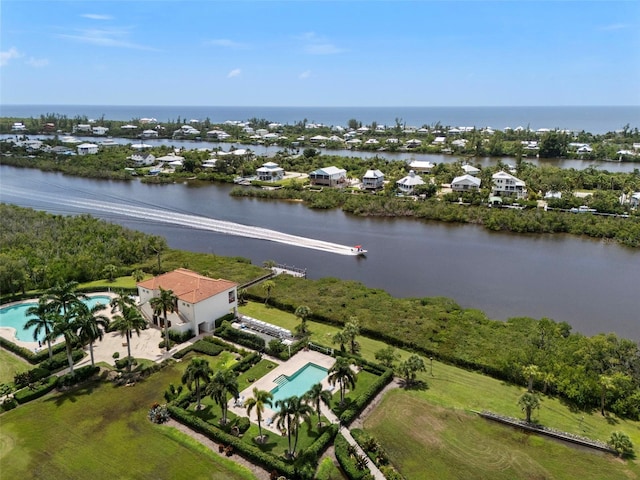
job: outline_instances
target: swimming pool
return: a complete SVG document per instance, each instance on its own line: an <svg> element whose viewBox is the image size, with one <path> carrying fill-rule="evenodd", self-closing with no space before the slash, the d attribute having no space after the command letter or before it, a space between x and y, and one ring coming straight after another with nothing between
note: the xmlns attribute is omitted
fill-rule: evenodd
<svg viewBox="0 0 640 480"><path fill-rule="evenodd" d="M273 381L279 385L271 390L274 406L276 401L285 399L295 395L299 397L305 394L314 384L318 383L327 376L328 370L325 368L312 363L307 363L305 366L298 370L291 376L281 375Z"/></svg>
<svg viewBox="0 0 640 480"><path fill-rule="evenodd" d="M0 327L9 327L15 329L15 334L17 339L24 342L34 342L33 333L35 328L24 330L24 324L30 319L35 317L32 316L26 317L26 311L31 307L37 305L37 302L29 302L7 307L0 308ZM91 308L100 303L108 306L112 298L105 295L91 296L84 302ZM44 332L41 332L39 340L44 342Z"/></svg>

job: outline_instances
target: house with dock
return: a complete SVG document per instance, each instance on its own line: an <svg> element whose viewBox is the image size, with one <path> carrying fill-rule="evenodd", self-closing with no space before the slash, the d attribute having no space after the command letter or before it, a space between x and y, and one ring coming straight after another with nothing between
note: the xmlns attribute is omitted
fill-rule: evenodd
<svg viewBox="0 0 640 480"><path fill-rule="evenodd" d="M222 279L213 279L184 268L180 268L169 272L137 283L140 309L149 322L157 326L162 326L164 320L154 314L150 302L152 298L160 296L160 287L164 290L171 290L178 299L175 312L168 314L169 329L181 333L191 330L195 334L214 331L214 321L237 310L237 283Z"/></svg>
<svg viewBox="0 0 640 480"><path fill-rule="evenodd" d="M265 162L261 167L256 170L256 174L259 180L269 182L275 182L283 179L285 174L284 169L274 162Z"/></svg>

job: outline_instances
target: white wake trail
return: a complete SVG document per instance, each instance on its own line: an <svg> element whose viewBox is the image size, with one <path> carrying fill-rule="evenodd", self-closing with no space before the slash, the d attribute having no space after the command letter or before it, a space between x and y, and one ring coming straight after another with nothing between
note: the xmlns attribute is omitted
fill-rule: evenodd
<svg viewBox="0 0 640 480"><path fill-rule="evenodd" d="M220 233L264 240L343 255L355 255L351 247L330 242L288 234L273 230L189 214L185 214L164 210L88 199L84 200L67 199L61 196L39 194L35 192L9 187L3 188L3 194L16 195L59 205L135 218Z"/></svg>

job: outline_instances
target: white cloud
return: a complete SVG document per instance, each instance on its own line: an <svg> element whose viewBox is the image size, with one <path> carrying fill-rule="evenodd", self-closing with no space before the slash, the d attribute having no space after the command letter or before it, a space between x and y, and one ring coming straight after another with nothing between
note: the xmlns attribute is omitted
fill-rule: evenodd
<svg viewBox="0 0 640 480"><path fill-rule="evenodd" d="M599 28L602 31L612 31L625 29L629 27L629 25L627 24L618 23L616 24L612 24L603 26Z"/></svg>
<svg viewBox="0 0 640 480"><path fill-rule="evenodd" d="M310 77L311 76L311 72L310 70L306 70L299 75L299 79L305 79Z"/></svg>
<svg viewBox="0 0 640 480"><path fill-rule="evenodd" d="M131 28L106 28L102 29L91 29L77 30L77 34L60 34L58 37L67 39L83 43L106 47L112 47L132 49L143 50L157 50L151 47L134 43L129 40L130 32Z"/></svg>
<svg viewBox="0 0 640 480"><path fill-rule="evenodd" d="M82 17L94 20L111 20L114 18L110 15L100 14L81 14Z"/></svg>
<svg viewBox="0 0 640 480"><path fill-rule="evenodd" d="M306 32L294 38L304 43L303 48L306 53L313 55L331 55L341 53L345 51L343 48L337 46L331 42L313 32Z"/></svg>
<svg viewBox="0 0 640 480"><path fill-rule="evenodd" d="M8 64L10 60L14 59L19 58L22 56L15 47L12 47L8 50L4 51L0 51L0 66L4 66Z"/></svg>
<svg viewBox="0 0 640 480"><path fill-rule="evenodd" d="M228 39L215 39L211 40L205 41L205 45L216 46L228 48L246 48L245 44Z"/></svg>
<svg viewBox="0 0 640 480"><path fill-rule="evenodd" d="M227 78L231 78L239 76L241 73L241 69L233 69L228 73Z"/></svg>
<svg viewBox="0 0 640 480"><path fill-rule="evenodd" d="M25 62L29 65L36 68L41 68L46 66L50 64L48 59L39 59L32 57L31 57Z"/></svg>

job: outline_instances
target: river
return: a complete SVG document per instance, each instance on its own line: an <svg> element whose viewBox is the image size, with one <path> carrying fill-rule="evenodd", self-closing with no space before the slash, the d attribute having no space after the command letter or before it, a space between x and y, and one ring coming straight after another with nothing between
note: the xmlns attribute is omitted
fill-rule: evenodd
<svg viewBox="0 0 640 480"><path fill-rule="evenodd" d="M492 318L501 320L516 316L545 317L568 322L578 331L589 335L601 332L613 332L636 341L640 340L640 302L638 295L639 251L600 241L565 235L518 235L489 232L477 226L432 223L403 219L356 218L337 210L325 211L310 210L300 203L229 197L230 185L200 186L185 184L159 185L68 177L61 174L0 166L0 201L62 214L85 212L144 232L164 235L171 247L228 256L244 256L259 265L267 259L307 269L309 278L334 277L360 281L371 287L383 289L396 296L445 296L455 299L461 306L483 310ZM297 244L288 240L283 243L216 233L213 222L207 218L265 228L303 237ZM321 249L304 248L307 238L348 246L361 243L369 252L365 258L345 256Z"/></svg>

